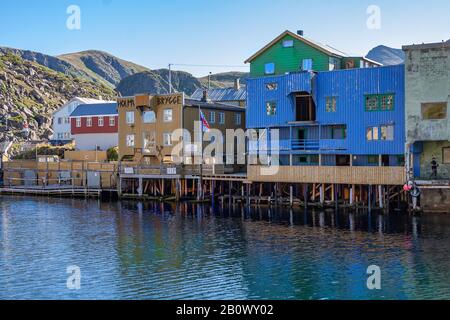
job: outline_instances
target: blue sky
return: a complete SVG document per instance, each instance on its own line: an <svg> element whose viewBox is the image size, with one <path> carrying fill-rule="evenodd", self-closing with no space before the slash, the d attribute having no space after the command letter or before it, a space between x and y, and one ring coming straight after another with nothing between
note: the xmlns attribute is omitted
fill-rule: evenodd
<svg viewBox="0 0 450 320"><path fill-rule="evenodd" d="M316 0L312 1L298 0L120 0L0 0L0 45L32 50L54 55L91 49L102 50L151 68L167 67L167 63L243 66L243 61L283 31L287 29L294 31L301 29L305 30L305 36L352 54L365 54L373 47L380 44L396 47L406 44L450 40L450 0L411 1L403 0ZM70 30L66 29L67 7L73 4L81 8L81 30ZM367 7L374 4L381 8L381 30L369 30L365 24L368 18ZM247 68L234 68L190 67L181 66L175 68L191 72L198 76L213 72L223 72L231 69L247 71Z"/></svg>

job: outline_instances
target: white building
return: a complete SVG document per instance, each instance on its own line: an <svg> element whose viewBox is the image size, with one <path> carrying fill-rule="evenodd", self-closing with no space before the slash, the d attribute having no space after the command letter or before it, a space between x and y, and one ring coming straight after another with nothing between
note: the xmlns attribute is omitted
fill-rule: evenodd
<svg viewBox="0 0 450 320"><path fill-rule="evenodd" d="M71 134L71 126L69 117L72 112L76 109L76 107L82 104L91 104L107 102L107 101L100 100L88 98L75 97L66 103L56 111L53 115L53 135L51 139L54 141L58 141L67 142L71 141L73 138Z"/></svg>

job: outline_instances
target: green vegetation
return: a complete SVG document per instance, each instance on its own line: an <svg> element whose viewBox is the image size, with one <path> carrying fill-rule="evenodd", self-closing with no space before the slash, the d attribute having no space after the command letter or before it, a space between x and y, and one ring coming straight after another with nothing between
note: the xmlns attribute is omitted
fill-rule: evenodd
<svg viewBox="0 0 450 320"><path fill-rule="evenodd" d="M16 144L12 148L16 150L17 154L14 158L16 160L36 160L36 153L38 156L47 155L53 155L62 158L64 157L64 151L74 151L74 147L72 143L64 146L53 146L46 144L39 145L35 148L30 149L22 152L18 152L17 150L20 150L20 145Z"/></svg>
<svg viewBox="0 0 450 320"><path fill-rule="evenodd" d="M8 52L8 53L2 56L1 55L1 60L10 62L11 63L15 65L21 65L23 62L22 58L12 53Z"/></svg>
<svg viewBox="0 0 450 320"><path fill-rule="evenodd" d="M108 161L118 161L119 156L118 153L118 147L112 147L107 150L107 157Z"/></svg>

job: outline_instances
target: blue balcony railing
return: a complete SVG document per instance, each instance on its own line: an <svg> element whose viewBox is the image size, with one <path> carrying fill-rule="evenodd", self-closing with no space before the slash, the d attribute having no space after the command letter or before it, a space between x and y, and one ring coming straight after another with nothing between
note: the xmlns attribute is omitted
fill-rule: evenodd
<svg viewBox="0 0 450 320"><path fill-rule="evenodd" d="M320 149L320 141L318 140L311 140L294 139L291 143L291 149L295 151L319 151Z"/></svg>

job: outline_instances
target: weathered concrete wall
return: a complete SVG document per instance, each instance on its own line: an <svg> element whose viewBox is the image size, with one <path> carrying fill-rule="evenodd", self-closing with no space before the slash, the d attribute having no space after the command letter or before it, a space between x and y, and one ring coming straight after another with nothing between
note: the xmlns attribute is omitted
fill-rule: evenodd
<svg viewBox="0 0 450 320"><path fill-rule="evenodd" d="M434 141L450 140L450 121L449 114L450 80L450 44L428 44L426 45L410 46L404 47L406 54L406 59L405 63L406 71L406 120L407 142L424 141ZM447 118L444 120L423 120L421 112L421 103L447 102Z"/></svg>
<svg viewBox="0 0 450 320"><path fill-rule="evenodd" d="M423 189L421 197L421 205L424 212L437 212L450 213L450 189Z"/></svg>
<svg viewBox="0 0 450 320"><path fill-rule="evenodd" d="M450 179L450 164L443 164L443 148L450 147L450 142L446 141L441 141L439 142L425 142L423 146L424 147L423 152L421 155L421 178L429 179L432 173L431 163L433 156L436 157L436 160L439 165L438 170L438 179Z"/></svg>

